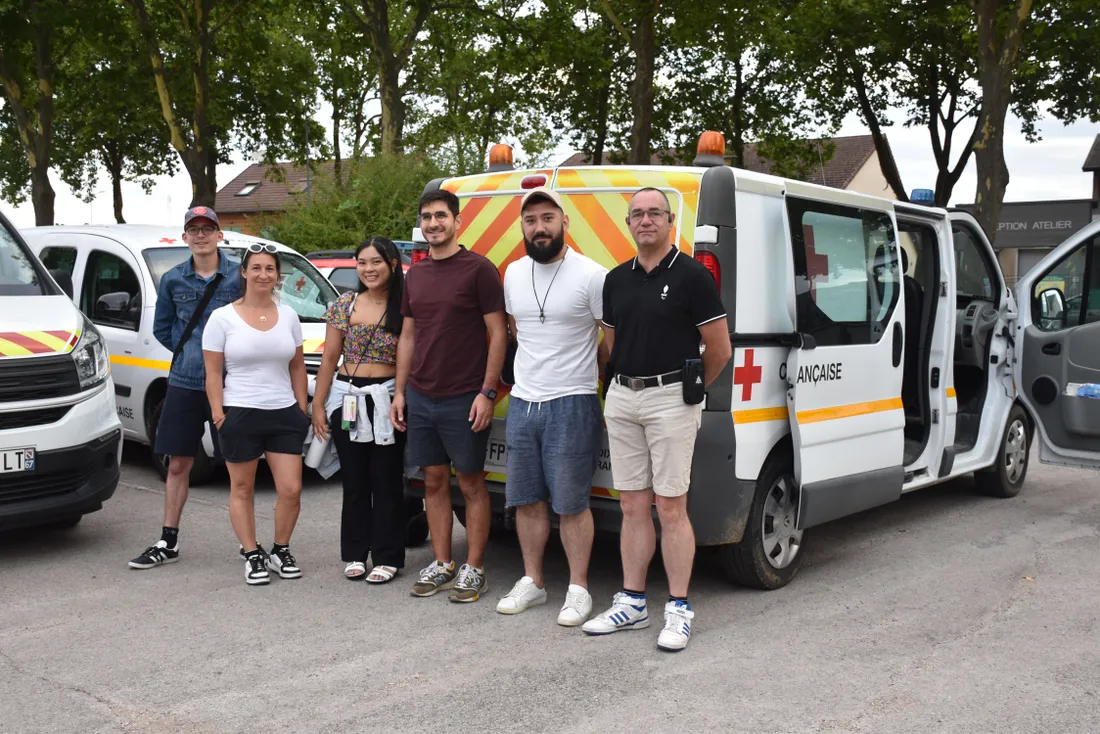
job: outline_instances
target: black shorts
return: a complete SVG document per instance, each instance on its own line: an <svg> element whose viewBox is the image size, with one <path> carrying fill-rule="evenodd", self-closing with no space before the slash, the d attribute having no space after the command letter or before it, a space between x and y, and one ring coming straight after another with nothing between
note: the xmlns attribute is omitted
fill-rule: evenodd
<svg viewBox="0 0 1100 734"><path fill-rule="evenodd" d="M487 448L492 426L479 432L472 431L469 415L474 401L479 393L475 391L458 397L433 399L423 395L410 387L406 390L406 414L409 463L420 467L450 465L459 473L478 473L484 470Z"/></svg>
<svg viewBox="0 0 1100 734"><path fill-rule="evenodd" d="M195 457L201 449L201 443L207 422L211 422L211 413L206 393L202 390L196 390L170 385L165 396L155 436L154 453L177 457ZM218 453L218 442L216 430L211 426L216 456Z"/></svg>
<svg viewBox="0 0 1100 734"><path fill-rule="evenodd" d="M226 462L241 463L256 460L266 453L301 455L308 431L313 427L310 419L296 404L286 408L270 410L239 407L225 407L225 420L221 424L218 436L222 453Z"/></svg>

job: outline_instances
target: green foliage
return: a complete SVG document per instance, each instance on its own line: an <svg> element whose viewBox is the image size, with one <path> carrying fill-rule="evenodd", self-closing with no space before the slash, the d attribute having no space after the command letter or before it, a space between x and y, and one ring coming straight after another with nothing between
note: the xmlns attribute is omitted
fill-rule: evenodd
<svg viewBox="0 0 1100 734"><path fill-rule="evenodd" d="M302 200L279 217L269 217L258 222L266 235L303 253L321 249L341 249L352 248L368 236L383 236L396 240L408 240L416 223L418 201L426 184L431 180L445 175L435 163L423 155L408 155L397 160L391 157L365 158L357 162L349 162L344 174L345 180L343 188L338 186L331 175L319 175L314 180L308 203Z"/></svg>

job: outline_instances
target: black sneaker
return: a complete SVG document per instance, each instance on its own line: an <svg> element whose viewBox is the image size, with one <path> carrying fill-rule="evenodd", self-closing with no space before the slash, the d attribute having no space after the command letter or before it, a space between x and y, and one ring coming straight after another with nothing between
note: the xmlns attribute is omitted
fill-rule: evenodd
<svg viewBox="0 0 1100 734"><path fill-rule="evenodd" d="M261 553L254 553L245 557L245 573L246 583L250 585L261 585L270 583L270 577L265 564L265 556Z"/></svg>
<svg viewBox="0 0 1100 734"><path fill-rule="evenodd" d="M179 557L178 542L175 548L168 548L166 541L160 540L152 546L148 548L140 555L129 562L129 567L135 569L146 569L155 567L160 565L177 562Z"/></svg>
<svg viewBox="0 0 1100 734"><path fill-rule="evenodd" d="M269 557L269 553L259 544L257 544L257 548L265 560ZM246 553L243 546L239 546L239 554L241 558L246 558Z"/></svg>
<svg viewBox="0 0 1100 734"><path fill-rule="evenodd" d="M295 559L286 546L281 548L274 548L271 554L267 556L266 562L267 568L277 573L281 578L288 579L295 579L301 577L301 571L297 564Z"/></svg>

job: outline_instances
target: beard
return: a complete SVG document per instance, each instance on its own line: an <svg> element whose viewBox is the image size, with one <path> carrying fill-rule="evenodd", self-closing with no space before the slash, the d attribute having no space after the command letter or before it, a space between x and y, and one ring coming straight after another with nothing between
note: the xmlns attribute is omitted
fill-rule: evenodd
<svg viewBox="0 0 1100 734"><path fill-rule="evenodd" d="M524 237L524 242L527 255L534 261L545 264L555 259L561 252L564 246L564 228L552 237L549 244L543 246L535 243L535 242Z"/></svg>

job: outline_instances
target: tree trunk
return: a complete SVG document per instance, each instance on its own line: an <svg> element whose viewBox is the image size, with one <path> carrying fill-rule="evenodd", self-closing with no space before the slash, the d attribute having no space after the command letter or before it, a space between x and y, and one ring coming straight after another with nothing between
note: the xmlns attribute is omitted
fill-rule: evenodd
<svg viewBox="0 0 1100 734"><path fill-rule="evenodd" d="M882 131L876 111L872 107L866 88L862 70L853 66L850 70L852 84L855 90L860 111L870 130L875 149L879 159L880 169L896 197L898 201L908 202L909 198L901 178L894 156L886 138Z"/></svg>
<svg viewBox="0 0 1100 734"><path fill-rule="evenodd" d="M731 124L731 133L729 143L732 149L732 166L736 168L745 168L744 158L745 150L745 120L744 99L746 90L743 75L743 66L739 52L735 52L734 63L735 69L733 105L730 112Z"/></svg>
<svg viewBox="0 0 1100 734"><path fill-rule="evenodd" d="M635 57L635 77L630 86L633 120L630 137L630 163L638 165L649 165L651 161L651 142L653 107L655 90L653 82L656 51L656 32L655 23L659 0L640 0L639 7L640 14L633 35L632 44Z"/></svg>
<svg viewBox="0 0 1100 734"><path fill-rule="evenodd" d="M974 148L977 172L974 215L992 243L996 236L1005 193L1009 180L1009 173L1004 158L1004 124L1012 98L1012 86L1025 27L1032 10L1032 0L1015 0L1003 34L998 21L998 11L1005 0L974 0L978 29L978 74L982 97L982 105L976 125L978 130Z"/></svg>
<svg viewBox="0 0 1100 734"><path fill-rule="evenodd" d="M595 126L593 131L594 139L589 163L593 165L602 165L604 159L608 129L608 121L610 96L611 92L609 84L605 84L597 101Z"/></svg>
<svg viewBox="0 0 1100 734"><path fill-rule="evenodd" d="M109 140L104 141L103 152L104 161L111 178L114 216L117 223L124 224L125 220L123 216L123 199L121 186L122 180L123 155L116 140Z"/></svg>
<svg viewBox="0 0 1100 734"><path fill-rule="evenodd" d="M399 156L404 153L403 142L403 130L405 119L405 108L402 91L399 82L399 70L391 59L391 63L383 63L380 75L381 121L381 151L383 155Z"/></svg>
<svg viewBox="0 0 1100 734"><path fill-rule="evenodd" d="M339 104L338 95L333 95L336 102L332 117L333 127L334 178L337 188L342 188L342 158L340 136L341 138L341 124L342 114L336 109ZM306 124L309 124L308 119Z"/></svg>
<svg viewBox="0 0 1100 734"><path fill-rule="evenodd" d="M32 168L31 195L35 216L35 226L53 226L55 219L55 193L49 180L48 173L48 167L40 162Z"/></svg>

